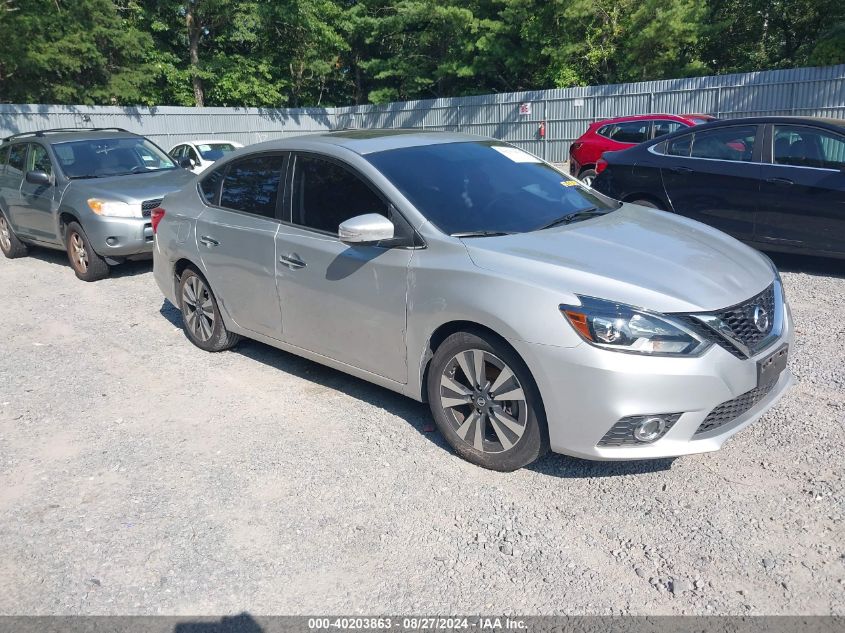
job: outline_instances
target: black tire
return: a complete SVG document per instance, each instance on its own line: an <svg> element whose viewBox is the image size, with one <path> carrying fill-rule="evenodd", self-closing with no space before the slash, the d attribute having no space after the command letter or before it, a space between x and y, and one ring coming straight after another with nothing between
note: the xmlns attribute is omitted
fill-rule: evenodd
<svg viewBox="0 0 845 633"><path fill-rule="evenodd" d="M427 377L428 400L437 427L458 455L470 462L488 469L505 472L514 471L537 460L549 450L548 434L544 410L538 389L526 365L513 349L496 337L481 333L459 332L448 337L435 351ZM481 353L482 380L487 386L480 389L478 380L473 380L462 367L467 366L469 373L475 373L477 353ZM520 394L510 399L501 399L502 395ZM467 392L469 385L473 385L470 396ZM456 399L465 402L455 405Z"/></svg>
<svg viewBox="0 0 845 633"><path fill-rule="evenodd" d="M199 348L209 352L219 352L232 348L240 340L240 336L227 330L224 323L215 297L204 277L192 268L188 268L182 274L179 285L179 301L182 314L183 328L188 339Z"/></svg>
<svg viewBox="0 0 845 633"><path fill-rule="evenodd" d="M662 207L653 201L646 199L640 199L632 201L631 200L631 204L635 204L646 207L651 208L662 210Z"/></svg>
<svg viewBox="0 0 845 633"><path fill-rule="evenodd" d="M13 259L23 257L27 255L29 251L28 245L20 241L13 231L4 214L0 210L0 248L6 258Z"/></svg>
<svg viewBox="0 0 845 633"><path fill-rule="evenodd" d="M593 169L582 170L578 177L589 186L591 186L593 181L597 175L597 172Z"/></svg>
<svg viewBox="0 0 845 633"><path fill-rule="evenodd" d="M65 237L66 251L71 265L77 277L85 282L92 282L101 280L109 276L110 268L106 262L92 247L84 231L78 222L70 222L65 231Z"/></svg>

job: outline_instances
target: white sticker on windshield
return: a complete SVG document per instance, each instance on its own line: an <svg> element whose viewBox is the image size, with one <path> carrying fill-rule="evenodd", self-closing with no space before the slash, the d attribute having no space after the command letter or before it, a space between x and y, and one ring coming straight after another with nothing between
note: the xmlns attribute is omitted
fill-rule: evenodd
<svg viewBox="0 0 845 633"><path fill-rule="evenodd" d="M198 148L200 152L207 152L211 150L211 147L208 145L199 145Z"/></svg>
<svg viewBox="0 0 845 633"><path fill-rule="evenodd" d="M534 156L524 151L514 147L504 146L494 146L492 148L514 162L521 163L541 163L542 161Z"/></svg>

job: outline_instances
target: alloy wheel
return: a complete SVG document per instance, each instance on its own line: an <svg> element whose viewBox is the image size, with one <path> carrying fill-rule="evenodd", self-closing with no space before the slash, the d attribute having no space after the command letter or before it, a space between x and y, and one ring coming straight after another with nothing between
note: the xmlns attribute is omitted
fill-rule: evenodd
<svg viewBox="0 0 845 633"><path fill-rule="evenodd" d="M7 251L11 250L11 233L10 228L4 216L0 216L0 245L2 245L3 250Z"/></svg>
<svg viewBox="0 0 845 633"><path fill-rule="evenodd" d="M186 326L196 338L203 342L207 342L211 338L214 331L215 319L215 314L210 292L201 279L195 275L191 275L184 283L182 297Z"/></svg>
<svg viewBox="0 0 845 633"><path fill-rule="evenodd" d="M83 274L87 272L88 268L88 255L86 251L84 242L81 236L77 233L72 233L69 240L70 247L69 252L75 267Z"/></svg>
<svg viewBox="0 0 845 633"><path fill-rule="evenodd" d="M462 440L477 450L486 453L500 453L508 450L518 443L526 431L528 411L525 391L513 371L497 356L479 349L471 349L457 353L446 365L440 377L440 402L453 429Z"/></svg>

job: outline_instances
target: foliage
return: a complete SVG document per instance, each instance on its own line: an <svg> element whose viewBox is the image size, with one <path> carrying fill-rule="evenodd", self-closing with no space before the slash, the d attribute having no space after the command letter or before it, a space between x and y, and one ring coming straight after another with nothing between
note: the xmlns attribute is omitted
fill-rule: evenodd
<svg viewBox="0 0 845 633"><path fill-rule="evenodd" d="M845 1L829 0L0 0L0 102L75 104L150 104L297 107L386 101L619 82L845 62Z"/></svg>

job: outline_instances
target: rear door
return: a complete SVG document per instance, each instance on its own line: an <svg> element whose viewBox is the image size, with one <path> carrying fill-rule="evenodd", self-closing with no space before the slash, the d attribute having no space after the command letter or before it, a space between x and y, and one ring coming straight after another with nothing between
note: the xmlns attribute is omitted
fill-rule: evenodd
<svg viewBox="0 0 845 633"><path fill-rule="evenodd" d="M23 212L32 235L44 241L57 241L57 224L54 211L58 201L55 171L47 148L39 143L32 143L27 157L25 173L32 171L43 172L54 177L51 184L32 184L23 179L20 190Z"/></svg>
<svg viewBox="0 0 845 633"><path fill-rule="evenodd" d="M754 226L761 171L760 156L762 149L762 126L745 124L728 126L693 132L668 140L665 152L667 160L661 161L661 174L668 199L675 212L713 226L743 240L753 240Z"/></svg>
<svg viewBox="0 0 845 633"><path fill-rule="evenodd" d="M766 146L767 153L761 185L760 205L757 215L757 240L763 243L819 251L845 253L845 136L825 128L796 124L775 124L770 126Z"/></svg>
<svg viewBox="0 0 845 633"><path fill-rule="evenodd" d="M211 173L202 181L202 189L212 192L205 200L209 204L197 220L197 245L211 287L217 299L239 326L266 336L280 339L282 327L275 275L275 238L280 222L277 213L287 156L281 152L248 156ZM218 193L214 179L220 179L221 185Z"/></svg>
<svg viewBox="0 0 845 633"><path fill-rule="evenodd" d="M285 342L401 383L407 382L407 363L405 338L407 283L408 270L413 251L403 247L392 248L375 245L346 245L338 239L338 225L346 220L367 213L379 213L397 222L392 216L394 212L385 197L351 167L326 157L302 153L294 157L289 221L282 226L277 236L277 277L283 317Z"/></svg>
<svg viewBox="0 0 845 633"><path fill-rule="evenodd" d="M21 187L25 172L29 143L18 143L11 146L7 165L2 178L2 193L3 201L10 223L17 234L28 237L34 237L27 208L23 203L21 196Z"/></svg>

